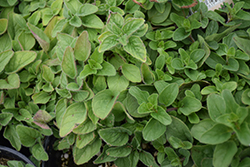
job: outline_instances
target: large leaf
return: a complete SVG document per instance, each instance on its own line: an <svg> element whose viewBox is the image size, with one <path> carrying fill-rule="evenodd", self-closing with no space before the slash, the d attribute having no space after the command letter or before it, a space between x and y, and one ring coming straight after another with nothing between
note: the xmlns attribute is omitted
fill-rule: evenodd
<svg viewBox="0 0 250 167"><path fill-rule="evenodd" d="M107 79L108 86L111 91L115 94L120 92L124 90L128 87L129 83L129 81L123 76L119 76L121 75L117 74L114 76L109 76Z"/></svg>
<svg viewBox="0 0 250 167"><path fill-rule="evenodd" d="M30 34L28 34L23 32L19 35L18 40L18 41L23 51L24 50L28 50L32 49L35 44L35 40L33 36Z"/></svg>
<svg viewBox="0 0 250 167"><path fill-rule="evenodd" d="M70 133L72 131L76 124L79 124L86 120L87 115L87 111L84 103L82 102L78 102L80 103L75 103L70 105L66 110L66 111L63 116L61 124L61 127L59 131L60 136L63 137Z"/></svg>
<svg viewBox="0 0 250 167"><path fill-rule="evenodd" d="M7 30L8 24L8 20L4 18L0 19L0 35L1 35Z"/></svg>
<svg viewBox="0 0 250 167"><path fill-rule="evenodd" d="M144 19L140 18L141 19L137 18L133 18L135 19L131 19L124 24L122 28L123 33L129 36L130 35L137 30L143 25L144 21Z"/></svg>
<svg viewBox="0 0 250 167"><path fill-rule="evenodd" d="M117 96L118 95L114 95L112 91L107 89L104 90L99 92L94 96L92 103L92 107L94 114L98 117L102 119L104 119L108 116L112 109L115 103Z"/></svg>
<svg viewBox="0 0 250 167"><path fill-rule="evenodd" d="M33 51L18 51L14 53L14 54L7 65L5 67L5 71L8 73L14 73L19 71L24 67L26 66L32 62L36 59L37 53Z"/></svg>
<svg viewBox="0 0 250 167"><path fill-rule="evenodd" d="M106 150L106 154L112 157L126 157L130 154L132 150L131 147L124 145L125 146L117 147L113 147Z"/></svg>
<svg viewBox="0 0 250 167"><path fill-rule="evenodd" d="M20 151L21 147L21 141L16 130L16 125L9 125L11 124L8 125L5 127L3 136L7 139L8 139L12 146L18 151Z"/></svg>
<svg viewBox="0 0 250 167"><path fill-rule="evenodd" d="M190 96L187 96L185 97L179 102L180 106L178 110L184 114L185 116L186 114L186 116L191 114L192 113L199 111L202 107L202 105L200 101L194 97Z"/></svg>
<svg viewBox="0 0 250 167"><path fill-rule="evenodd" d="M74 52L75 58L80 61L86 61L88 58L90 54L91 50L91 45L89 41L88 33L87 31L83 31L78 38L75 45Z"/></svg>
<svg viewBox="0 0 250 167"><path fill-rule="evenodd" d="M210 118L214 121L216 121L216 118L226 113L226 105L224 99L220 96L216 94L212 94L208 96L207 101L208 110Z"/></svg>
<svg viewBox="0 0 250 167"><path fill-rule="evenodd" d="M140 69L136 66L132 64L124 64L122 67L122 72L123 74L129 81L134 82L141 82L142 78L140 71Z"/></svg>
<svg viewBox="0 0 250 167"><path fill-rule="evenodd" d="M31 150L32 155L38 160L48 161L49 158L47 153L45 151L42 144L40 143L38 143L34 145Z"/></svg>
<svg viewBox="0 0 250 167"><path fill-rule="evenodd" d="M249 45L250 40L238 37L239 36L237 36L233 38L233 40L239 48L247 54L248 54L249 57L250 55L250 49L248 43Z"/></svg>
<svg viewBox="0 0 250 167"><path fill-rule="evenodd" d="M98 137L95 141L80 149L75 146L73 149L73 152L74 162L78 165L88 162L91 158L99 152L102 145L102 139L101 141Z"/></svg>
<svg viewBox="0 0 250 167"><path fill-rule="evenodd" d="M91 28L102 29L104 26L104 24L100 18L94 14L93 14L86 16L82 17L82 22L83 26Z"/></svg>
<svg viewBox="0 0 250 167"><path fill-rule="evenodd" d="M128 141L129 139L129 135L133 134L128 129L121 127L114 127L112 128L108 128L99 130L99 132L98 132L101 138L107 143L113 146L121 146L125 145Z"/></svg>
<svg viewBox="0 0 250 167"><path fill-rule="evenodd" d="M147 57L146 53L146 49L144 45L142 40L138 37L136 36L132 36L130 37L129 37L127 45L123 46L124 50L130 54L135 58L143 62L146 62L146 57Z"/></svg>
<svg viewBox="0 0 250 167"><path fill-rule="evenodd" d="M152 117L160 122L165 125L167 125L171 124L172 120L170 116L162 107L158 106L157 109L157 111L156 112L152 112L151 115Z"/></svg>
<svg viewBox="0 0 250 167"><path fill-rule="evenodd" d="M30 147L34 145L39 137L41 137L41 136L40 132L30 127L29 127L22 125L18 125L16 128L17 133L20 138L22 145L27 146L25 147Z"/></svg>
<svg viewBox="0 0 250 167"><path fill-rule="evenodd" d="M153 118L151 118L147 123L142 132L143 138L147 141L153 141L157 139L164 134L166 130L166 126L161 123L157 120Z"/></svg>
<svg viewBox="0 0 250 167"><path fill-rule="evenodd" d="M221 144L217 145L215 148L213 156L213 163L214 167L228 167L230 165L233 158L237 151L237 147L234 141L231 140Z"/></svg>
<svg viewBox="0 0 250 167"><path fill-rule="evenodd" d="M177 97L179 91L178 84L174 83L168 85L160 92L159 93L159 102L165 104L166 106L170 106L175 100Z"/></svg>
<svg viewBox="0 0 250 167"><path fill-rule="evenodd" d="M19 88L20 84L20 80L18 75L14 73L14 74L9 75L7 78L8 79L0 79L0 89L15 89Z"/></svg>
<svg viewBox="0 0 250 167"><path fill-rule="evenodd" d="M50 41L47 35L39 28L29 23L27 23L27 25L29 28L31 32L38 42L44 51L47 52L49 50L50 46Z"/></svg>
<svg viewBox="0 0 250 167"><path fill-rule="evenodd" d="M76 77L77 73L76 65L75 63L74 56L73 52L74 53L72 48L70 46L68 47L67 47L64 53L62 63L62 68L63 72L69 76L70 78L74 79Z"/></svg>
<svg viewBox="0 0 250 167"><path fill-rule="evenodd" d="M107 36L101 43L99 47L99 52L103 52L107 50L109 50L115 46L119 43L117 39L119 38L115 35L109 35L111 36Z"/></svg>

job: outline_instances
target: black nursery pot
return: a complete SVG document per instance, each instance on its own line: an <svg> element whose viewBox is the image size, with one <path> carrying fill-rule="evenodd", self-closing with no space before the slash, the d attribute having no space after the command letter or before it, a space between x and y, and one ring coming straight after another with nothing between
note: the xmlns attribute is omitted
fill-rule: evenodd
<svg viewBox="0 0 250 167"><path fill-rule="evenodd" d="M34 166L35 166L31 160L26 157L26 156L15 150L8 147L2 146L0 144L0 158L4 158L9 160L13 160L22 161L26 164L30 164Z"/></svg>

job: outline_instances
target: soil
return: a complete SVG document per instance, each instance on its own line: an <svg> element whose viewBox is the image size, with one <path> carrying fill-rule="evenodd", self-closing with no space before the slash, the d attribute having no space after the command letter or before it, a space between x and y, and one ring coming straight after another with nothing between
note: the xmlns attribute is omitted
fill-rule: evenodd
<svg viewBox="0 0 250 167"><path fill-rule="evenodd" d="M7 162L10 160L2 157L0 157L0 158L0 165L7 165Z"/></svg>

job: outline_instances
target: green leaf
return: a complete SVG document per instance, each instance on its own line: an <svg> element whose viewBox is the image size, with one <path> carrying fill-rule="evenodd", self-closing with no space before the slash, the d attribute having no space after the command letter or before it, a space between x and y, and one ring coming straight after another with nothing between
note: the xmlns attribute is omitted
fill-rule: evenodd
<svg viewBox="0 0 250 167"><path fill-rule="evenodd" d="M33 119L34 121L32 122L44 129L50 129L46 123L50 122L53 118L49 113L44 110L40 110L34 115Z"/></svg>
<svg viewBox="0 0 250 167"><path fill-rule="evenodd" d="M208 96L207 101L208 112L210 117L213 121L216 121L216 117L217 118L222 115L226 113L226 105L224 99L220 96L216 94L212 94Z"/></svg>
<svg viewBox="0 0 250 167"><path fill-rule="evenodd" d="M149 20L153 23L151 24L159 24L163 22L168 18L171 11L171 9L172 5L168 3L164 4L166 5L162 4L160 4L160 6L164 6L165 10L164 11L163 13L158 12L155 7L152 8L147 12Z"/></svg>
<svg viewBox="0 0 250 167"><path fill-rule="evenodd" d="M75 58L80 61L86 61L88 58L90 54L91 50L91 45L89 41L89 36L87 31L83 31L78 38L75 45L74 52Z"/></svg>
<svg viewBox="0 0 250 167"><path fill-rule="evenodd" d="M87 118L87 120L86 120L75 128L73 130L74 133L77 134L85 134L89 133L93 131L97 128L96 124L94 124L91 120Z"/></svg>
<svg viewBox="0 0 250 167"><path fill-rule="evenodd" d="M193 146L191 150L192 154L191 155L193 160L196 166L197 165L199 167L203 166L202 165L202 161L203 162L207 159L212 159L214 150L214 146L210 145L197 145ZM212 162L211 165L212 167Z"/></svg>
<svg viewBox="0 0 250 167"><path fill-rule="evenodd" d="M217 13L214 11L209 10L209 12L208 10L205 14L205 16L212 20L217 21L218 21L223 24L225 21L225 19Z"/></svg>
<svg viewBox="0 0 250 167"><path fill-rule="evenodd" d="M12 146L18 151L20 151L21 147L21 141L16 130L16 125L12 125L10 124L5 127L3 136L7 139L8 139Z"/></svg>
<svg viewBox="0 0 250 167"><path fill-rule="evenodd" d="M235 36L234 38L233 36L233 40L239 48L249 56L250 56L250 50L248 45L250 41L250 40L238 37L239 36Z"/></svg>
<svg viewBox="0 0 250 167"><path fill-rule="evenodd" d="M116 71L113 65L108 62L104 61L101 65L102 67L103 68L97 71L97 75L104 76L115 76L116 75Z"/></svg>
<svg viewBox="0 0 250 167"><path fill-rule="evenodd" d="M0 79L0 89L15 89L19 88L20 84L20 80L18 75L15 73L14 74L10 74L7 78L8 79Z"/></svg>
<svg viewBox="0 0 250 167"><path fill-rule="evenodd" d="M143 150L142 152L139 152L139 158L141 162L147 166L155 167L159 167L155 161L154 157L148 152L147 152Z"/></svg>
<svg viewBox="0 0 250 167"><path fill-rule="evenodd" d="M122 29L123 33L127 35L128 36L129 36L140 28L144 23L144 19L140 18L132 18L134 19L130 19L123 25Z"/></svg>
<svg viewBox="0 0 250 167"><path fill-rule="evenodd" d="M197 124L192 127L191 131L194 137L202 143L211 144L213 145L222 143L228 140L231 136L231 129L228 127L222 124L217 124L211 120L210 119L206 119Z"/></svg>
<svg viewBox="0 0 250 167"><path fill-rule="evenodd" d="M178 28L174 31L173 36L173 40L177 41L181 41L187 38L191 33L192 32L187 32L186 33L185 28L179 27L181 28Z"/></svg>
<svg viewBox="0 0 250 167"><path fill-rule="evenodd" d="M142 63L141 68L141 73L143 77L143 80L145 84L152 84L154 81L155 77L154 75L150 69L150 68L146 63Z"/></svg>
<svg viewBox="0 0 250 167"><path fill-rule="evenodd" d="M32 97L33 100L35 104L46 104L49 100L51 98L50 94L43 91L42 91L38 93L35 93Z"/></svg>
<svg viewBox="0 0 250 167"><path fill-rule="evenodd" d="M65 51L65 52L63 56L62 64L62 68L63 72L69 76L70 78L74 79L76 77L77 73L76 65L75 63L74 56L73 52L74 53L72 48L69 46L68 46Z"/></svg>
<svg viewBox="0 0 250 167"><path fill-rule="evenodd" d="M62 7L63 0L55 0L51 5L51 10L52 10L54 15L57 15L60 11Z"/></svg>
<svg viewBox="0 0 250 167"><path fill-rule="evenodd" d="M60 136L63 137L70 133L72 131L76 124L80 124L84 121L86 120L87 115L87 111L84 103L82 102L77 102L79 103L74 103L67 107L66 111L63 116L61 124L61 127L59 131Z"/></svg>
<svg viewBox="0 0 250 167"><path fill-rule="evenodd" d="M67 100L64 98L63 98L59 100L58 101L55 107L56 117L56 122L58 127L60 128L61 126L62 119L67 107Z"/></svg>
<svg viewBox="0 0 250 167"><path fill-rule="evenodd" d="M25 147L30 147L34 145L39 137L41 137L41 136L40 132L30 127L29 127L22 125L17 125L16 128L16 132L17 130L18 135L20 138L22 145L27 146Z"/></svg>
<svg viewBox="0 0 250 167"><path fill-rule="evenodd" d="M143 138L147 141L153 141L157 139L164 134L166 130L166 126L159 122L159 121L152 118L147 122L147 123L145 127L144 127L142 132Z"/></svg>
<svg viewBox="0 0 250 167"><path fill-rule="evenodd" d="M104 24L100 18L94 14L90 14L92 15L85 16L81 18L82 20L83 27L84 26L90 28L102 29L104 26Z"/></svg>
<svg viewBox="0 0 250 167"><path fill-rule="evenodd" d="M87 162L95 155L99 152L102 145L102 139L101 141L98 137L95 141L80 149L75 146L74 148L73 146L73 152L74 162L78 165L83 164Z"/></svg>
<svg viewBox="0 0 250 167"><path fill-rule="evenodd" d="M111 145L114 146L121 146L125 145L128 141L129 139L129 135L133 134L128 129L121 127L114 127L112 128L108 128L99 130L99 132L98 132L100 136L106 143Z"/></svg>
<svg viewBox="0 0 250 167"><path fill-rule="evenodd" d="M7 50L11 50L12 48L12 43L9 35L7 34L9 33L6 33L0 37L0 44L1 42L0 49L0 53L6 51Z"/></svg>
<svg viewBox="0 0 250 167"><path fill-rule="evenodd" d="M172 136L168 138L169 143L173 146L173 148L177 149L180 148L187 149L191 149L192 147L192 143L191 143L187 141L181 141L179 138Z"/></svg>
<svg viewBox="0 0 250 167"><path fill-rule="evenodd" d="M236 128L235 129L236 135L241 144L246 145L244 146L249 146L250 144L250 130L248 125L247 122L243 122L245 123L242 123L240 127L238 128L240 129Z"/></svg>
<svg viewBox="0 0 250 167"><path fill-rule="evenodd" d="M108 86L109 88L113 93L114 94L116 94L122 92L124 90L126 90L129 84L129 81L123 76L119 76L121 75L117 74L114 76L109 76L107 79Z"/></svg>
<svg viewBox="0 0 250 167"><path fill-rule="evenodd" d="M0 20L0 34L1 36L4 32L5 34L6 29L7 31L8 24L8 20L4 18L3 18L1 19Z"/></svg>
<svg viewBox="0 0 250 167"><path fill-rule="evenodd" d="M231 140L224 143L217 145L216 145L213 156L213 163L214 167L228 167L231 163L235 154L236 154L237 150L238 150L236 145L234 141Z"/></svg>
<svg viewBox="0 0 250 167"><path fill-rule="evenodd" d="M108 156L115 157L126 157L131 153L132 149L130 146L124 145L125 146L118 147L114 147L110 148L105 151Z"/></svg>
<svg viewBox="0 0 250 167"><path fill-rule="evenodd" d="M33 36L30 34L28 34L23 32L19 35L18 40L18 41L23 51L24 50L29 50L33 48L35 44L35 40Z"/></svg>
<svg viewBox="0 0 250 167"><path fill-rule="evenodd" d="M112 109L114 105L118 95L114 95L112 91L107 89L104 90L99 92L94 96L92 103L92 106L94 114L98 117L102 119L104 119L108 116Z"/></svg>
<svg viewBox="0 0 250 167"><path fill-rule="evenodd" d="M5 126L8 124L11 119L12 119L13 115L12 113L0 113L0 125Z"/></svg>
<svg viewBox="0 0 250 167"><path fill-rule="evenodd" d="M128 64L126 63L122 65L122 72L123 74L129 81L134 82L141 82L142 78L141 76L140 69L136 66L132 64Z"/></svg>
<svg viewBox="0 0 250 167"><path fill-rule="evenodd" d="M47 153L45 151L41 143L38 143L32 147L31 152L34 157L38 160L48 161L49 158Z"/></svg>
<svg viewBox="0 0 250 167"><path fill-rule="evenodd" d="M14 73L20 71L21 69L29 64L35 60L37 56L37 53L33 51L18 51L14 53L14 54L7 65L5 67L5 71L10 74L10 73Z"/></svg>
<svg viewBox="0 0 250 167"><path fill-rule="evenodd" d="M75 27L79 27L83 24L82 23L81 19L77 16L73 16L69 21L69 24Z"/></svg>
<svg viewBox="0 0 250 167"><path fill-rule="evenodd" d="M180 107L177 109L185 115L187 116L194 112L195 112L199 111L202 107L202 106L201 102L197 99L193 97L189 96L184 97L180 102L179 101Z"/></svg>
<svg viewBox="0 0 250 167"><path fill-rule="evenodd" d="M76 138L76 147L80 149L84 147L89 144L89 143L95 139L95 135L96 136L94 132L86 134L79 134Z"/></svg>
<svg viewBox="0 0 250 167"><path fill-rule="evenodd" d="M129 89L129 93L136 98L136 99L138 103L138 104L142 104L144 101L145 103L149 100L146 99L149 97L149 93L147 91L143 91L138 88L139 87L133 86Z"/></svg>
<svg viewBox="0 0 250 167"><path fill-rule="evenodd" d="M167 138L168 138L172 136L176 137L182 140L183 141L191 141L189 142L193 143L193 138L189 129L185 123L179 119L175 117L171 116L172 120L172 123L171 124L167 126L167 132L166 130Z"/></svg>
<svg viewBox="0 0 250 167"><path fill-rule="evenodd" d="M42 68L43 74L42 72L42 77L43 77L45 81L49 82L53 82L54 80L54 74L51 69L51 68L45 65L43 65Z"/></svg>
<svg viewBox="0 0 250 167"><path fill-rule="evenodd" d="M172 83L168 85L160 92L158 90L159 94L159 102L165 104L166 106L170 106L175 100L177 97L179 91L178 84L174 83Z"/></svg>
<svg viewBox="0 0 250 167"><path fill-rule="evenodd" d="M242 95L241 99L244 104L249 105L250 105L250 89L246 89L242 94Z"/></svg>
<svg viewBox="0 0 250 167"><path fill-rule="evenodd" d="M38 42L44 51L47 52L49 50L50 46L50 41L46 34L40 29L37 27L29 23L27 23L27 25L31 32Z"/></svg>
<svg viewBox="0 0 250 167"><path fill-rule="evenodd" d="M119 43L118 41L118 37L115 35L109 35L111 36L107 36L101 43L99 47L99 52L103 52L109 50L115 46Z"/></svg>
<svg viewBox="0 0 250 167"><path fill-rule="evenodd" d="M171 124L172 120L168 113L161 107L159 106L158 105L157 110L156 112L152 112L150 115L155 119L162 123L163 125L167 125Z"/></svg>
<svg viewBox="0 0 250 167"><path fill-rule="evenodd" d="M123 46L124 50L130 54L130 55L139 60L143 62L146 62L147 55L146 54L146 49L143 42L139 37L135 36L130 36L132 37L129 37L127 45Z"/></svg>
<svg viewBox="0 0 250 167"><path fill-rule="evenodd" d="M98 11L98 7L95 5L90 4L86 3L84 4L80 7L78 14L77 12L78 17L79 16L86 16L94 13Z"/></svg>

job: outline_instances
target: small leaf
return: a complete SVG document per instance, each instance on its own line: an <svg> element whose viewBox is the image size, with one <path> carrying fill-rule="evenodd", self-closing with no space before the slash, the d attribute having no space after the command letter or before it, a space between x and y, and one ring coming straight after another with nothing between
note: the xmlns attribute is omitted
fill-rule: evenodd
<svg viewBox="0 0 250 167"><path fill-rule="evenodd" d="M70 133L72 131L76 124L81 124L84 120L85 122L86 116L87 118L87 113L85 105L83 102L77 102L79 103L74 103L69 106L66 110L66 111L63 116L61 124L61 127L59 131L60 136L63 137Z"/></svg>
<svg viewBox="0 0 250 167"><path fill-rule="evenodd" d="M33 51L18 51L14 53L14 54L7 65L5 67L5 71L8 73L14 73L20 71L21 69L29 64L35 60L37 56L37 53Z"/></svg>
<svg viewBox="0 0 250 167"><path fill-rule="evenodd" d="M63 56L62 64L62 68L63 72L69 76L70 78L74 79L76 77L77 73L76 65L75 63L74 56L73 52L74 53L72 48L69 46L68 46L65 51L65 52Z"/></svg>
<svg viewBox="0 0 250 167"><path fill-rule="evenodd" d="M45 52L47 52L49 50L50 46L50 41L46 34L40 29L33 25L29 23L27 23L27 25L31 32L38 42Z"/></svg>
<svg viewBox="0 0 250 167"><path fill-rule="evenodd" d="M141 82L142 78L141 76L140 69L136 66L132 64L125 64L127 63L123 64L122 68L122 72L123 74L129 81L134 82Z"/></svg>
<svg viewBox="0 0 250 167"><path fill-rule="evenodd" d="M146 62L147 55L146 54L146 49L144 45L142 40L138 37L136 36L133 36L129 37L127 45L123 46L124 50L130 54L135 58L143 62Z"/></svg>
<svg viewBox="0 0 250 167"><path fill-rule="evenodd" d="M216 94L212 94L208 96L207 101L208 110L210 118L214 121L216 121L216 118L226 113L226 105L224 99L220 96Z"/></svg>
<svg viewBox="0 0 250 167"><path fill-rule="evenodd" d="M115 76L116 75L116 71L113 65L108 62L105 61L101 64L102 68L103 69L98 70L96 75L105 76Z"/></svg>
<svg viewBox="0 0 250 167"><path fill-rule="evenodd" d="M155 77L154 75L150 69L150 68L146 63L142 63L141 68L141 73L143 77L143 80L145 84L152 84L154 81Z"/></svg>
<svg viewBox="0 0 250 167"><path fill-rule="evenodd" d="M139 158L141 162L147 166L155 167L159 167L155 161L154 157L148 152L147 152L143 150L143 151L139 153Z"/></svg>
<svg viewBox="0 0 250 167"><path fill-rule="evenodd" d="M187 38L191 33L192 32L186 32L184 28L180 27L182 28L178 28L174 31L173 36L173 40L177 41L181 41Z"/></svg>
<svg viewBox="0 0 250 167"><path fill-rule="evenodd" d="M79 27L83 24L82 23L81 19L77 16L73 16L69 21L69 24L75 27Z"/></svg>
<svg viewBox="0 0 250 167"><path fill-rule="evenodd" d="M75 58L80 61L86 61L88 58L90 54L91 50L91 45L89 41L89 36L87 31L83 31L78 38L75 45L74 52Z"/></svg>
<svg viewBox="0 0 250 167"><path fill-rule="evenodd" d="M94 13L98 11L98 7L95 5L90 4L86 3L82 5L81 6L79 12L76 14L79 16L86 16Z"/></svg>
<svg viewBox="0 0 250 167"><path fill-rule="evenodd" d="M111 111L115 103L117 96L117 95L115 96L111 90L105 89L105 90L98 92L94 97L92 102L92 106L94 114L98 117L102 119L105 119Z"/></svg>
<svg viewBox="0 0 250 167"><path fill-rule="evenodd" d="M19 88L20 84L20 80L18 75L14 73L14 74L9 75L6 80L2 79L0 79L0 89L15 89Z"/></svg>
<svg viewBox="0 0 250 167"><path fill-rule="evenodd" d="M28 34L23 32L19 35L18 40L19 44L20 43L22 50L28 50L32 49L35 44L35 40L33 36L30 34Z"/></svg>
<svg viewBox="0 0 250 167"><path fill-rule="evenodd" d="M94 124L91 120L87 118L87 120L86 120L82 123L77 126L77 127L73 129L73 132L76 134L87 134L93 131L97 128L96 124Z"/></svg>
<svg viewBox="0 0 250 167"><path fill-rule="evenodd" d="M250 144L250 130L248 125L247 122L243 122L245 123L242 123L240 127L238 128L240 129L235 129L236 135L241 144L246 145L244 146L249 146Z"/></svg>
<svg viewBox="0 0 250 167"><path fill-rule="evenodd" d="M166 130L166 126L161 123L158 121L152 118L147 122L147 123L145 127L144 127L142 132L143 138L147 141L153 141L157 139L164 134Z"/></svg>
<svg viewBox="0 0 250 167"><path fill-rule="evenodd" d="M101 138L107 143L113 146L121 146L125 145L128 141L129 139L129 135L133 134L128 129L121 127L114 127L112 128L108 128L99 130L99 132L98 132Z"/></svg>
<svg viewBox="0 0 250 167"><path fill-rule="evenodd" d="M213 156L213 165L216 167L228 167L231 163L235 154L236 154L237 150L238 150L236 145L234 141L231 140L224 143L217 145L216 145Z"/></svg>

